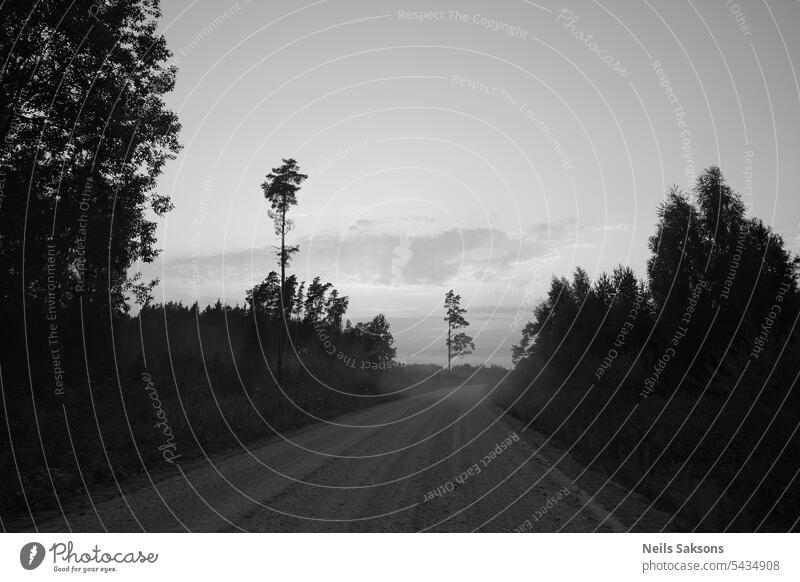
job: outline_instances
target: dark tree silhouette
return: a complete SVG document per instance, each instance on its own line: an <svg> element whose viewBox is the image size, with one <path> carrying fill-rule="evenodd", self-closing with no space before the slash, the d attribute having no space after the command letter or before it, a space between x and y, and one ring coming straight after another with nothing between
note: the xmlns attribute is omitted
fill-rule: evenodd
<svg viewBox="0 0 800 582"><path fill-rule="evenodd" d="M453 335L451 341L452 353L454 357L462 357L472 353L475 348L473 340L470 336L462 332L458 332Z"/></svg>
<svg viewBox="0 0 800 582"><path fill-rule="evenodd" d="M672 188L667 194L666 200L658 207L658 222L655 233L649 238L649 248L652 254L647 263L648 274L654 299L659 307L665 305L672 289L686 289L695 285L701 279L704 266L703 242L697 212L688 197L676 188Z"/></svg>
<svg viewBox="0 0 800 582"><path fill-rule="evenodd" d="M349 297L340 297L338 290L333 289L326 301L326 323L328 327L341 332L343 317L349 305Z"/></svg>
<svg viewBox="0 0 800 582"><path fill-rule="evenodd" d="M280 291L281 289L277 272L271 271L263 281L247 291L245 300L250 309L255 313L262 314L270 319L279 317L281 312L281 300Z"/></svg>
<svg viewBox="0 0 800 582"><path fill-rule="evenodd" d="M357 323L354 329L357 336L367 339L369 344L369 348L368 361L374 365L372 366L387 365L396 357L396 348L393 347L394 339L390 331L390 325L384 314L378 314L370 321L366 323Z"/></svg>
<svg viewBox="0 0 800 582"><path fill-rule="evenodd" d="M304 304L304 321L311 325L316 325L325 319L326 298L326 294L332 287L332 283L321 283L320 277L316 276L308 286L305 297Z"/></svg>
<svg viewBox="0 0 800 582"><path fill-rule="evenodd" d="M281 270L281 284L284 284L286 278L285 271L292 257L300 248L296 245L286 245L286 236L294 228L294 222L287 217L290 209L297 204L297 194L302 183L308 176L300 173L298 163L293 159L284 159L281 166L272 170L266 177L265 181L261 186L264 196L270 204L268 215L273 221L275 234L280 237L280 245L277 251L278 262Z"/></svg>
<svg viewBox="0 0 800 582"><path fill-rule="evenodd" d="M536 307L512 353L515 368L503 401L521 419L565 442L581 443L575 449L584 459L618 471L622 480L653 494L654 500L676 509L675 519L685 520L688 529L745 531L794 529L799 503L783 496L799 471L800 439L796 437L798 398L795 388L798 372L797 358L785 357L800 350L800 338L794 328L800 309L798 278L800 261L786 249L783 240L757 218L747 218L741 198L726 185L719 168L711 167L700 174L690 196L673 187L659 207L656 231L649 241L648 279L640 281L630 268L620 265L609 274L601 273L591 285L587 273L578 268L571 280L554 276L546 296ZM682 467L702 467L697 477ZM782 513L772 511L778 502L786 508ZM697 496L699 482L707 493ZM771 479L757 481L767 473Z"/></svg>
<svg viewBox="0 0 800 582"><path fill-rule="evenodd" d="M305 297L305 281L302 281L296 291L292 308L292 315L294 319L298 320L302 320L303 316L304 305Z"/></svg>
<svg viewBox="0 0 800 582"><path fill-rule="evenodd" d="M85 310L97 306L98 313L106 313L109 302L114 313L126 312L128 294L143 302L154 285L128 273L136 261L150 262L156 257L154 216L163 215L172 208L169 197L154 190L165 163L179 151L177 116L165 106L163 95L173 89L176 70L166 63L171 54L156 26L160 12L158 0L134 0L104 4L102 14L92 15L93 2L86 0L67 6L58 2L5 2L0 13L0 165L4 176L2 211L0 215L0 295L3 305L21 305L23 289L29 301L46 296L49 284L59 310L66 309L80 295Z"/></svg>
<svg viewBox="0 0 800 582"><path fill-rule="evenodd" d="M8 469L5 445L1 454L0 499L26 488L34 498L45 499L76 490L76 452L82 459L105 458L97 443L105 442L100 428L119 431L123 420L98 412L98 423L82 422L97 403L120 408L120 397L90 391L111 388L121 350L115 352L117 327L126 321L132 299L145 304L155 282L142 280L131 268L138 262L151 262L156 256L156 220L173 208L169 196L155 187L165 165L180 150L178 117L166 106L164 96L173 89L176 70L168 62L171 54L158 28L159 0L128 0L121 2L4 2L0 11L0 250L0 358L5 394L0 410L21 460L13 472ZM61 457L75 461L53 469ZM73 419L69 433L65 412ZM100 478L102 467L89 470Z"/></svg>
<svg viewBox="0 0 800 582"><path fill-rule="evenodd" d="M283 164L279 167L272 169L261 186L264 196L270 204L268 215L273 221L275 234L280 237L280 245L277 251L280 274L281 289L285 289L286 279L286 269L292 257L299 249L298 245L286 245L286 235L294 228L294 222L287 217L290 209L297 204L297 194L302 183L308 176L300 173L298 163L293 159L283 159ZM291 314L295 303L282 301L281 311L284 322ZM281 378L282 368L282 351L283 340L279 339L277 370L277 377Z"/></svg>
<svg viewBox="0 0 800 582"><path fill-rule="evenodd" d="M469 323L464 319L463 314L467 312L460 304L461 299L460 295L456 295L452 289L446 293L445 300L445 308L446 314L444 320L447 322L448 330L446 342L448 354L448 363L447 368L449 373L451 370L451 362L453 357L458 357L466 355L474 351L474 346L473 339L469 336L461 332L456 333L456 330L469 326Z"/></svg>

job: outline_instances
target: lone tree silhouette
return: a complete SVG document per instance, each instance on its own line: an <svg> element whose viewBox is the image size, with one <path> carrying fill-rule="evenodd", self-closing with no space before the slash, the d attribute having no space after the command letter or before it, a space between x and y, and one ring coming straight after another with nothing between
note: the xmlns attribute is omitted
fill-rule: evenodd
<svg viewBox="0 0 800 582"><path fill-rule="evenodd" d="M275 234L280 237L280 246L276 252L280 268L280 280L281 290L285 289L286 281L286 268L290 261L293 254L299 251L299 246L295 245L286 246L286 235L294 228L294 222L286 216L293 205L297 205L297 193L302 183L308 176L300 173L298 164L295 159L282 159L283 163L279 168L273 168L261 186L265 197L271 205L267 215L273 220ZM287 314L290 316L293 305L284 301L284 293L281 293L281 312L283 323L283 331L287 331ZM279 337L277 365L277 379L281 379L282 367L283 333Z"/></svg>
<svg viewBox="0 0 800 582"><path fill-rule="evenodd" d="M455 333L460 329L470 325L464 318L462 314L466 313L466 309L460 306L461 297L450 290L445 294L445 307L446 315L444 319L448 325L448 331L446 343L448 350L448 372L451 372L451 361L454 356L458 357L470 354L474 351L474 346L473 339L469 336L462 332Z"/></svg>

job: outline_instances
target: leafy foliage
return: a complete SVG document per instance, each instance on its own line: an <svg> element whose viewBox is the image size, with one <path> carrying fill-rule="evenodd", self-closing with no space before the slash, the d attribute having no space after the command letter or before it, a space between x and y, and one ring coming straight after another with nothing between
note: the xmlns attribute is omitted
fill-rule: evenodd
<svg viewBox="0 0 800 582"><path fill-rule="evenodd" d="M61 309L81 299L85 310L97 306L97 311L127 311L127 295L144 301L153 285L129 274L129 268L137 261L151 262L156 255L154 219L172 208L169 197L154 190L165 163L179 151L177 116L166 108L163 97L174 86L175 68L166 64L170 55L164 37L156 31L160 4L155 0L115 2L106 6L100 19L89 16L93 1L81 0L68 7L59 2L6 2L0 15L0 121L0 164L5 175L3 208L0 214L0 290L3 305L22 303L21 290L28 301L41 301L50 291Z"/></svg>

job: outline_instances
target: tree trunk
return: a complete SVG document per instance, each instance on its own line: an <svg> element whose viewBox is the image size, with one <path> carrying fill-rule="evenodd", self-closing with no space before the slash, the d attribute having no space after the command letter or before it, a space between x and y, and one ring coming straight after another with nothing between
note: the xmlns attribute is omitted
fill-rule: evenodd
<svg viewBox="0 0 800 582"><path fill-rule="evenodd" d="M286 264L285 247L286 221L286 211L284 206L281 218L281 244L279 261L281 270L281 279L280 292L281 304L280 308L281 314L281 325L278 336L278 348L276 368L276 378L280 384L282 377L283 351L285 343L284 340L284 332L287 326L285 316L285 309L283 303L284 299L285 281L285 268Z"/></svg>
<svg viewBox="0 0 800 582"><path fill-rule="evenodd" d="M452 372L451 371L451 329L452 329L450 324L448 321L448 337L447 341L448 353L448 373Z"/></svg>

